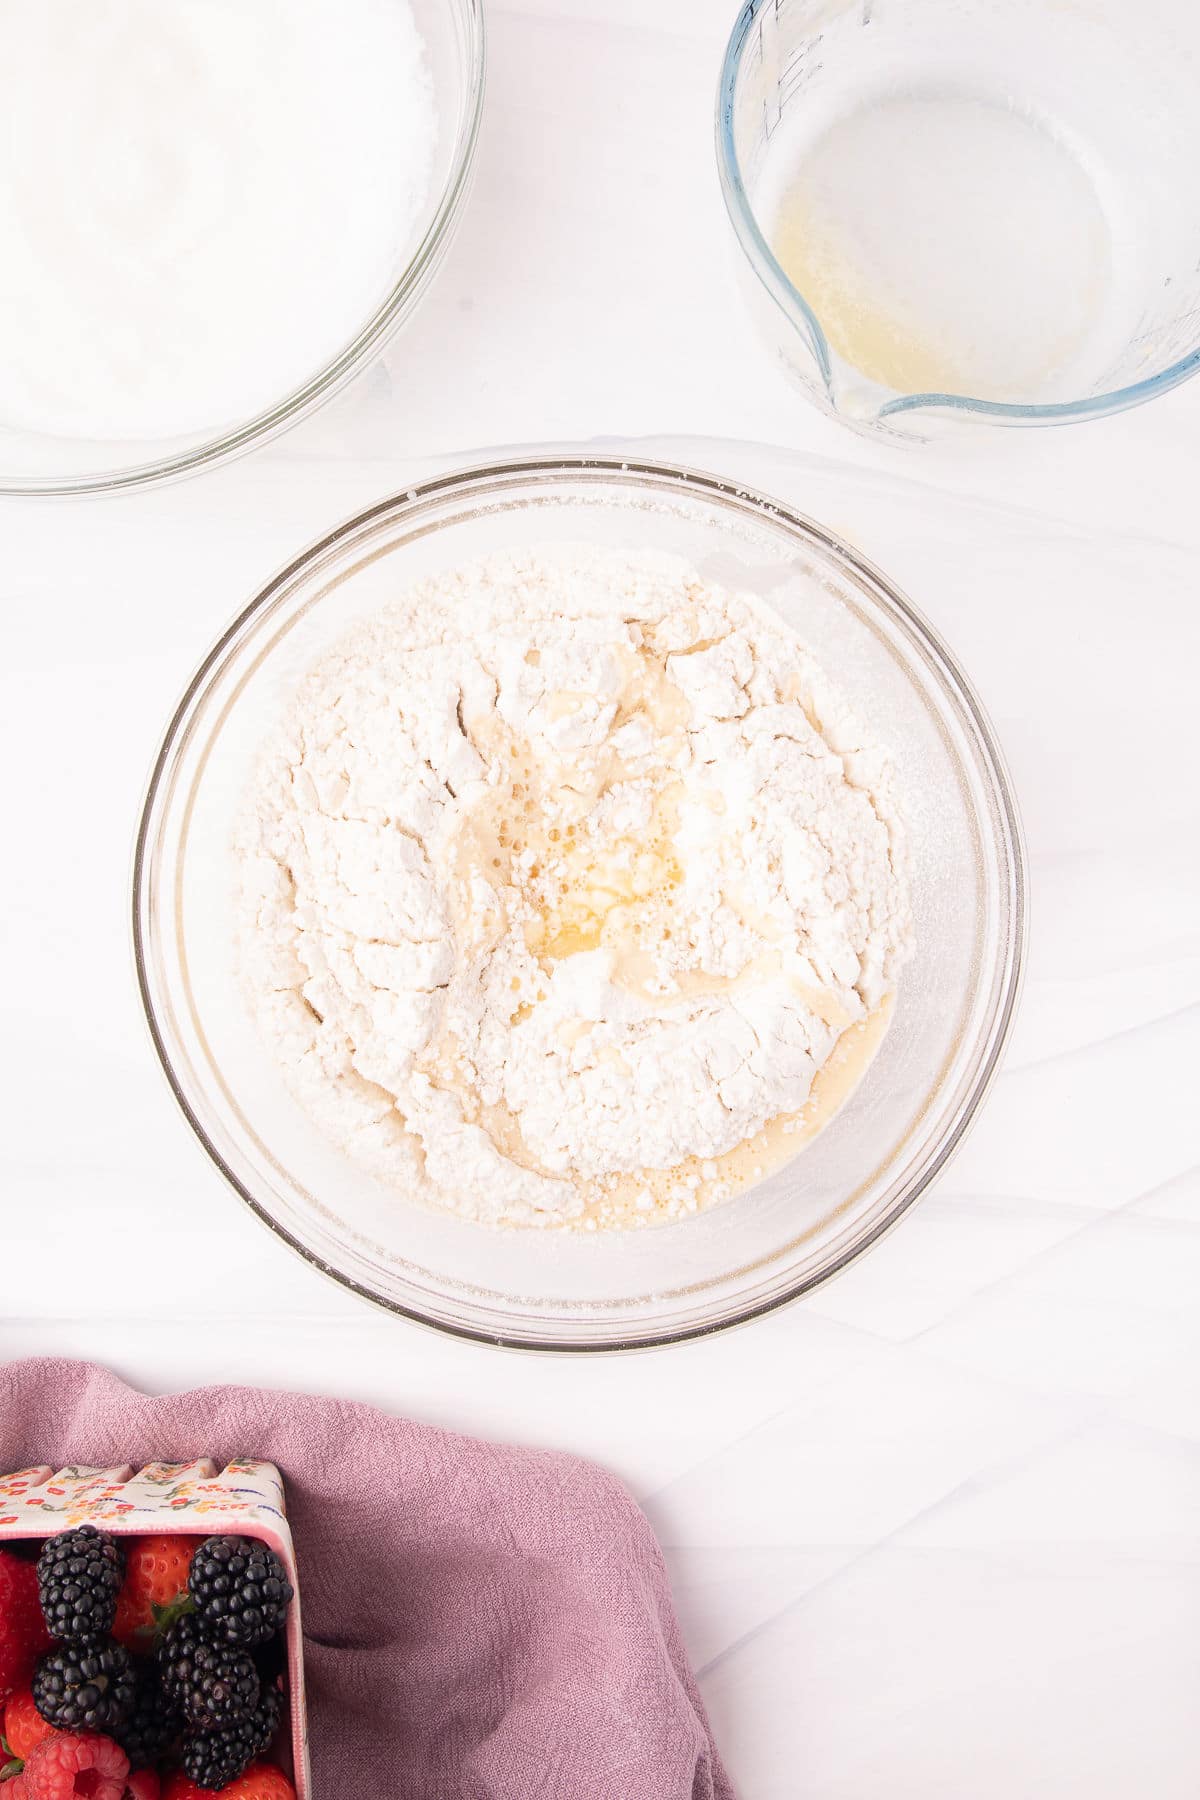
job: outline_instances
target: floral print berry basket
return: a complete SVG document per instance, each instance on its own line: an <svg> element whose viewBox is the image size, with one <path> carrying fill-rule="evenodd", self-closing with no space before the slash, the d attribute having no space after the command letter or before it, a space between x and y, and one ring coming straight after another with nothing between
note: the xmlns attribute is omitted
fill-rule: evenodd
<svg viewBox="0 0 1200 1800"><path fill-rule="evenodd" d="M58 1471L43 1466L0 1477L0 1543L47 1538L86 1522L119 1536L175 1533L204 1536L234 1534L263 1540L282 1559L294 1591L286 1628L291 1727L292 1776L298 1800L312 1800L307 1733L300 1600L293 1542L285 1511L283 1485L278 1468L263 1461L236 1461L220 1469L211 1459L182 1464L155 1463L137 1470L130 1466L101 1469L72 1466Z"/></svg>

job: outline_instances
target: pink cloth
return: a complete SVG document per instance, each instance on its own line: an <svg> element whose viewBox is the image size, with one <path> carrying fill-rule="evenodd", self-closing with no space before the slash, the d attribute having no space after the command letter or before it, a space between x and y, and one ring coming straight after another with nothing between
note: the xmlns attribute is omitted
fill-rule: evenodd
<svg viewBox="0 0 1200 1800"><path fill-rule="evenodd" d="M284 1476L303 1599L314 1791L321 1800L606 1800L732 1800L673 1615L660 1549L643 1515L613 1476L574 1457L485 1444L338 1401L232 1387L147 1398L98 1367L46 1358L0 1367L0 1473L28 1466L253 1457L276 1462Z"/></svg>

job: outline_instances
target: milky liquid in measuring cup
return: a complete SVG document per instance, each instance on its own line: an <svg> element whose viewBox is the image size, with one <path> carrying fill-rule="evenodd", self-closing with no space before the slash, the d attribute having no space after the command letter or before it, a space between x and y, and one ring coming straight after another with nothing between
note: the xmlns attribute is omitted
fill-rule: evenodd
<svg viewBox="0 0 1200 1800"><path fill-rule="evenodd" d="M803 148L783 130L771 154L758 204L776 259L815 313L835 353L868 380L901 393L946 392L985 399L1035 402L1071 396L1072 388L1120 336L1110 227L1095 182L1074 151L1041 123L1012 108L971 97L936 94L885 97L843 117Z"/></svg>

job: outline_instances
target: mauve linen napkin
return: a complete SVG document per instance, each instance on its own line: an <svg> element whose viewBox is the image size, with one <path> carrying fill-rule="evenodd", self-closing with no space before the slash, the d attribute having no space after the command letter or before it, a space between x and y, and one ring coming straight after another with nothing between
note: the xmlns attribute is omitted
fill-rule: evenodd
<svg viewBox="0 0 1200 1800"><path fill-rule="evenodd" d="M318 1800L613 1800L732 1800L674 1618L661 1553L645 1518L619 1483L601 1469L569 1456L486 1444L334 1400L227 1386L148 1398L99 1367L41 1358L0 1367L0 1473L28 1466L254 1457L275 1462L283 1473L302 1590L314 1789Z"/></svg>

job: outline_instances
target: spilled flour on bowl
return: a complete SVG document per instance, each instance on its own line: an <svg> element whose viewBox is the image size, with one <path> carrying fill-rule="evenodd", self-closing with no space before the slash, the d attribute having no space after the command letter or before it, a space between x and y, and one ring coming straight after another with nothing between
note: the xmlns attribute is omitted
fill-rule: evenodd
<svg viewBox="0 0 1200 1800"><path fill-rule="evenodd" d="M852 1086L882 1034L911 933L903 838L887 756L870 743L801 642L761 605L708 584L673 558L554 548L496 556L433 579L348 633L307 675L262 759L238 832L242 969L259 1027L308 1117L360 1165L405 1192L490 1223L625 1225L681 1216L729 1193L794 1152Z"/></svg>

